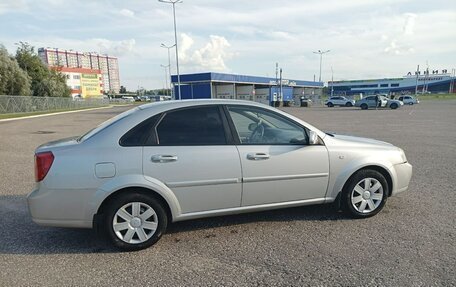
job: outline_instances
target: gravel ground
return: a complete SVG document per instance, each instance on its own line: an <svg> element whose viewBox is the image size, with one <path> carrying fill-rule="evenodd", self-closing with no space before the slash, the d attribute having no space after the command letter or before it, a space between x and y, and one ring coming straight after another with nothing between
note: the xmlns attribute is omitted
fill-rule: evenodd
<svg viewBox="0 0 456 287"><path fill-rule="evenodd" d="M90 230L39 227L33 223L26 208L25 196L33 187L33 152L36 146L47 141L80 134L127 108L113 108L0 123L0 286L66 286L70 285L115 286L135 285L176 286L214 285L231 286L298 286L456 286L456 235L454 206L456 202L456 101L426 102L417 105L404 107L397 110L373 110L363 111L353 108L283 108L287 111L326 131L376 138L402 147L414 168L414 173L409 191L389 199L383 211L373 218L358 220L350 219L332 209L329 204L175 223L154 247L138 252L120 253L110 248Z"/></svg>

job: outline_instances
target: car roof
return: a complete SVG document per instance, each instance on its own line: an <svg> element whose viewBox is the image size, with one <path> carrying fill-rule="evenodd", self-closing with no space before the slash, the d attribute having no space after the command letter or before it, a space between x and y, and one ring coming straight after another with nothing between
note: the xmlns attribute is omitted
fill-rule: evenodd
<svg viewBox="0 0 456 287"><path fill-rule="evenodd" d="M264 104L251 101L240 100L226 99L194 99L190 100L175 100L155 102L142 105L137 108L141 110L154 109L171 109L183 107L188 107L202 105L245 105L263 107L270 107Z"/></svg>

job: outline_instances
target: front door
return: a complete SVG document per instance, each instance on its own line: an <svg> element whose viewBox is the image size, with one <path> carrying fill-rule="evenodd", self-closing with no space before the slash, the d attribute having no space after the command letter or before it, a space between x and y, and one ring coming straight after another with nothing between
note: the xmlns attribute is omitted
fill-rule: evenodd
<svg viewBox="0 0 456 287"><path fill-rule="evenodd" d="M265 109L242 106L229 106L228 111L237 133L239 154L241 159L243 184L242 206L246 206L312 199L324 199L329 177L329 162L327 148L323 145L308 145L307 129L277 113Z"/></svg>
<svg viewBox="0 0 456 287"><path fill-rule="evenodd" d="M180 109L166 113L156 127L156 144L152 146L144 146L143 151L143 171L146 178L158 179L170 188L176 196L181 207L182 213L204 211L225 208L239 207L241 200L241 169L238 152L236 146L227 142L226 124L223 123L219 106L212 105Z"/></svg>

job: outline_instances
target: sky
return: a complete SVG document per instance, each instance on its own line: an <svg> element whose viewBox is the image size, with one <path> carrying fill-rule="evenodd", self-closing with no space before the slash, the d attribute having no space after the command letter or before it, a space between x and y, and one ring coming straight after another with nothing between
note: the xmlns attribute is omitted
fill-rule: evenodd
<svg viewBox="0 0 456 287"><path fill-rule="evenodd" d="M184 0L176 6L180 74L200 72L216 72L275 77L275 62L279 63L285 79L308 80L318 79L320 58L314 51L331 50L322 57L322 81L394 77L400 77L417 68L444 69L451 70L456 67L456 0L322 0L318 1L296 0L292 1L254 0ZM173 45L174 39L172 5L153 0L66 0L0 0L0 42L13 54L17 48L14 43L25 41L36 47L55 47L80 51L105 53L119 58L121 84L132 90L142 87L149 89L163 88L165 84L165 69L161 65L168 65L168 51L159 44ZM176 74L175 51L171 50L171 73Z"/></svg>

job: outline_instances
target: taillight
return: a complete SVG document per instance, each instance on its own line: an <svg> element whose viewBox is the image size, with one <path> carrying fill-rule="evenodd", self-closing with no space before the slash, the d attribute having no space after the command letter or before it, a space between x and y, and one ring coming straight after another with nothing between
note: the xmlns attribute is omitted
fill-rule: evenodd
<svg viewBox="0 0 456 287"><path fill-rule="evenodd" d="M54 156L52 152L48 151L48 152L35 153L35 181L38 182L42 181L46 176L52 165L54 158Z"/></svg>

